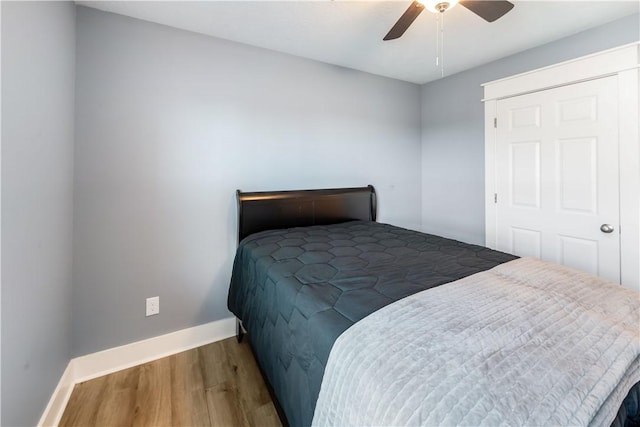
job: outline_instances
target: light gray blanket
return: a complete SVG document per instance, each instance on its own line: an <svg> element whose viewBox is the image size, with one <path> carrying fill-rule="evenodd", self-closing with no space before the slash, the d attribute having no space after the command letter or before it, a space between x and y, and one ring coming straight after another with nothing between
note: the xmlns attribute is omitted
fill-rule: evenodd
<svg viewBox="0 0 640 427"><path fill-rule="evenodd" d="M557 265L533 259L518 259L478 274L410 296L383 308L355 324L338 338L330 354L312 424L319 426L482 425L538 426L610 425L629 390L640 378L640 294L599 278Z"/></svg>

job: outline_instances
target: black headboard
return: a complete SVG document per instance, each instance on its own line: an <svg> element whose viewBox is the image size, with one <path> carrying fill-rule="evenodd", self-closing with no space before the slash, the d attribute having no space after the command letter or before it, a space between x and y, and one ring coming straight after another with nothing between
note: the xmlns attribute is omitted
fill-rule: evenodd
<svg viewBox="0 0 640 427"><path fill-rule="evenodd" d="M376 221L376 199L374 186L370 185L366 187L331 189L305 190L265 192L242 192L237 189L238 211L238 242L248 235L261 231L273 229L279 229L302 226L323 225L344 222L352 220L359 220Z"/></svg>

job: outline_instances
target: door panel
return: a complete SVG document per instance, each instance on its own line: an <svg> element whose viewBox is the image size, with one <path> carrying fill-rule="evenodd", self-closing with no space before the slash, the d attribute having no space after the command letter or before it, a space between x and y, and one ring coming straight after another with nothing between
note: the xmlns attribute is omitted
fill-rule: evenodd
<svg viewBox="0 0 640 427"><path fill-rule="evenodd" d="M510 154L510 162L509 162L511 186L510 190L511 194L511 202L513 206L536 208L540 208L540 141L526 141L513 143L509 146Z"/></svg>
<svg viewBox="0 0 640 427"><path fill-rule="evenodd" d="M567 125L571 125L575 122L584 122L586 121L593 122L597 121L597 112L598 98L595 96L588 96L586 97L578 98L560 101L557 102L558 113L557 117L559 126Z"/></svg>
<svg viewBox="0 0 640 427"><path fill-rule="evenodd" d="M601 274L598 267L600 263L599 256L599 246L598 241L578 238L570 236L558 235L559 250L558 257L561 264L597 275Z"/></svg>
<svg viewBox="0 0 640 427"><path fill-rule="evenodd" d="M560 210L565 212L569 211L597 215L597 186L598 176L597 153L597 138L573 138L557 140L558 187L557 192L559 197L558 204Z"/></svg>
<svg viewBox="0 0 640 427"><path fill-rule="evenodd" d="M512 109L509 113L510 120L509 121L509 125L511 130L515 129L540 128L540 117L541 105L531 105L525 107Z"/></svg>
<svg viewBox="0 0 640 427"><path fill-rule="evenodd" d="M498 197L496 208L497 229L496 244L497 249L523 256L535 256L600 275L616 282L620 281L618 138L617 82L615 76L594 80L497 101L496 162L496 186ZM611 224L616 231L604 234L600 229L601 224Z"/></svg>
<svg viewBox="0 0 640 427"><path fill-rule="evenodd" d="M513 253L517 254L522 257L530 257L541 258L541 232L537 230L531 230L515 227L511 227L511 237Z"/></svg>

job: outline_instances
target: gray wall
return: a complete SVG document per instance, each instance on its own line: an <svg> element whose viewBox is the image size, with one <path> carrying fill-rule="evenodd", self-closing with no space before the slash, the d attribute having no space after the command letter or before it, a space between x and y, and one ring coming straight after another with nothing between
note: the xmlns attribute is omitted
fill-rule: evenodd
<svg viewBox="0 0 640 427"><path fill-rule="evenodd" d="M1 252L2 290L1 328L2 350L2 414L1 425L36 425L69 360L71 345L70 328L71 305L73 174L75 33L75 6L69 2L8 2L2 1L2 184L1 188L2 224Z"/></svg>
<svg viewBox="0 0 640 427"><path fill-rule="evenodd" d="M236 240L235 189L260 190L374 185L379 193L379 220L417 229L420 225L420 86L414 85L81 7L77 10L77 87L73 318L73 352L76 356L231 316L225 305ZM144 318L145 297L160 295L160 315Z"/></svg>
<svg viewBox="0 0 640 427"><path fill-rule="evenodd" d="M640 15L633 15L591 30L539 47L422 86L422 230L473 243L485 244L484 188L484 115L482 83L585 55L635 41L640 38Z"/></svg>

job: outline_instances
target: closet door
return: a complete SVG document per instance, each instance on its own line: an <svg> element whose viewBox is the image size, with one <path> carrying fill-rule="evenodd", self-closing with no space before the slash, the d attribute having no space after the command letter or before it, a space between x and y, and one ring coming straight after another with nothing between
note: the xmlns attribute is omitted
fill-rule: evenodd
<svg viewBox="0 0 640 427"><path fill-rule="evenodd" d="M619 182L617 76L612 76L514 97L497 101L496 160L496 249L522 256L532 256L552 261L602 276L616 282L620 283Z"/></svg>

